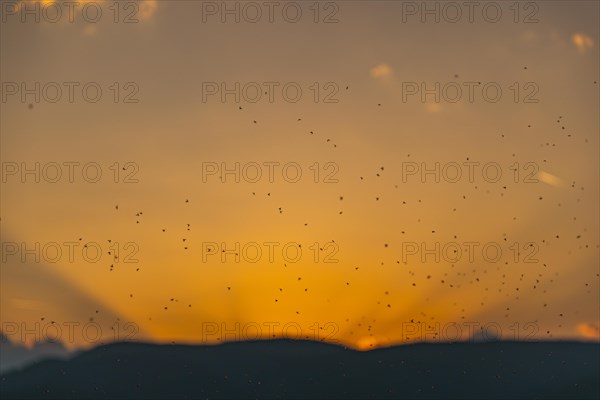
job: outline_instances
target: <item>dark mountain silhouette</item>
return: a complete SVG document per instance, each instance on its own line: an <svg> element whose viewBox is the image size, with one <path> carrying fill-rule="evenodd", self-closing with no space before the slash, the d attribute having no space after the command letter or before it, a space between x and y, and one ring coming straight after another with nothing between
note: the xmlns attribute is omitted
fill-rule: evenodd
<svg viewBox="0 0 600 400"><path fill-rule="evenodd" d="M60 342L45 341L37 342L30 348L16 344L11 342L1 330L0 332L0 373L2 373L31 364L40 360L49 358L56 359L65 359L73 354Z"/></svg>
<svg viewBox="0 0 600 400"><path fill-rule="evenodd" d="M600 346L596 343L562 342L511 342L420 344L393 347L360 352L329 344L303 341L276 340L272 341L227 343L217 346L162 345L135 343L118 343L102 346L78 355L67 361L45 361L20 371L1 376L0 394L2 398L301 398L504 398L599 398Z"/></svg>
<svg viewBox="0 0 600 400"><path fill-rule="evenodd" d="M97 339L108 343L114 336L114 332L110 330L120 318L119 314L106 305L98 302L95 298L62 277L56 271L60 266L41 262L34 262L31 257L25 262L21 262L20 256L12 256L2 263L0 286L1 299L0 306L0 315L2 315L2 331L0 331L0 373L4 373L12 369L23 367L47 358L66 358L74 354L62 345L69 340L69 328L65 324L72 323L72 335L82 338L82 322L91 318L103 329L104 337ZM0 228L0 234L4 242L23 242L19 240L10 241L13 235ZM31 348L24 347L24 337L33 338L38 342ZM52 320L56 321L56 329L47 329ZM48 340L58 333L62 333L56 342ZM6 325L13 325L13 331L6 329ZM138 334L143 335L141 329Z"/></svg>

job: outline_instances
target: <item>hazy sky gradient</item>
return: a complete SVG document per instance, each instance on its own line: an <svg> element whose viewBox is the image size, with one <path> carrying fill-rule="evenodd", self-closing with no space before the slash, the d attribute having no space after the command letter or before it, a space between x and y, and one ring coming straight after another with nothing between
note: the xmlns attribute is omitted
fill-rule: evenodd
<svg viewBox="0 0 600 400"><path fill-rule="evenodd" d="M338 1L337 23L313 23L310 2L297 2L306 13L298 24L287 23L277 14L275 23L222 23L214 16L203 23L201 1L149 1L142 4L139 24L112 24L108 1L100 23L22 23L13 15L1 24L1 82L98 82L104 90L103 100L93 104L83 101L77 89L75 103L22 100L18 94L1 103L1 162L97 162L103 166L103 180L91 185L76 175L75 183L23 183L17 175L2 181L2 243L97 242L108 252L109 241L139 245L138 264L114 263L106 253L99 262L29 263L10 255L2 265L2 322L89 321L90 316L108 328L117 318L139 325L138 339L202 342L202 323L297 322L306 334L310 326L332 322L340 329L331 338L359 347L403 342L402 322L500 324L506 339L515 333L509 327L535 322L538 339L597 336L599 315L598 69L598 3L593 1L538 1L537 23L513 23L510 2L497 2L504 12L500 23L487 23L477 12L473 23L420 22L417 15L402 23L402 1ZM202 263L202 242L270 242L301 242L304 253L300 263L286 263L278 252L274 262L220 262L217 255ZM259 162L300 163L303 175L300 183L286 183L278 173L274 183L220 182L217 175L202 183L202 164ZM503 260L494 264L478 257L475 262L422 262L416 255L403 262L403 242L428 243L497 242L503 246ZM285 102L277 89L275 102L222 101L216 95L203 102L202 82L298 82L304 95L297 103ZM476 173L474 182L421 182L416 174L403 183L403 163L469 162L501 164L504 178L491 184ZM403 83L496 82L504 90L499 103L485 102L477 88L474 101L438 102L413 96L403 103ZM136 82L138 104L112 103L110 84ZM309 247L316 241L321 247L332 240L339 246L338 263L314 262ZM137 163L139 183L112 183L111 164ZM514 262L510 244L536 242L538 263ZM311 84L335 83L337 103L313 102ZM528 81L538 86L537 103L513 102L510 86L518 81L522 101ZM22 278L24 268L48 278L43 286ZM328 162L337 164L336 183L322 183ZM524 183L528 161L538 166L536 183ZM314 183L311 165L319 162L321 183ZM509 166L520 163L519 184L514 182ZM71 304L64 306L64 293L69 293Z"/></svg>

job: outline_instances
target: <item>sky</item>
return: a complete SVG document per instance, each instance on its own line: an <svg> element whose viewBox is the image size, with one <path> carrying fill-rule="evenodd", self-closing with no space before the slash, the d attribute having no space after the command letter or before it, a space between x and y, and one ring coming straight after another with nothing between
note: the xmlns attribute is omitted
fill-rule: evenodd
<svg viewBox="0 0 600 400"><path fill-rule="evenodd" d="M283 337L331 341L362 350L415 341L448 341L498 337L508 340L599 340L599 54L598 1L481 2L471 10L460 2L345 1L325 2L79 1L73 7L62 1L0 1L1 148L1 329L11 341L28 345L54 337L74 349L114 340L212 344L230 340Z"/></svg>

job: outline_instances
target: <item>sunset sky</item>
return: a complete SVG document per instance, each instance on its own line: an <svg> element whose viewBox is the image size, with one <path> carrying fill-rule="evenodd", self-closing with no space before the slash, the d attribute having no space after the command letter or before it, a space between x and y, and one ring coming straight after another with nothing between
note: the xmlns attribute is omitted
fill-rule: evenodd
<svg viewBox="0 0 600 400"><path fill-rule="evenodd" d="M271 325L276 335L298 336L331 340L362 349L417 340L451 340L460 325L462 341L469 339L468 326L490 326L506 339L599 339L599 295L599 3L595 1L541 1L528 3L494 2L503 14L495 24L484 19L480 5L469 22L467 8L456 23L443 20L456 12L448 8L438 21L419 12L422 2L378 1L292 2L291 11L303 10L298 22L287 22L281 11L288 2L279 2L269 23L267 6L257 23L244 20L256 12L240 1L240 22L221 12L236 2L166 1L121 2L115 24L115 2L93 2L103 13L98 23L87 22L80 13L86 1L80 1L71 24L63 1L61 19L53 24L51 2L1 2L1 96L1 161L1 327L11 341L31 343L35 336L22 331L47 332L52 321L63 328L62 341L72 349L98 343L85 339L81 327L92 321L102 328L102 340L113 340L115 323L121 338L161 342L214 343L256 333L257 324L266 340ZM258 242L263 254L256 263L254 245L237 263L232 253L221 262L222 242L228 250ZM85 243L97 243L103 252L96 263L85 260L82 250ZM96 103L85 100L81 87L92 82L103 91ZM437 245L452 253L457 243L463 252L458 258L425 252ZM495 263L481 251L485 244L503 252ZM92 181L98 165L103 176L95 184L83 178L81 166L92 163L85 177ZM231 91L240 82L239 103L234 93L221 97L221 82ZM65 323L78 322L73 340L66 340ZM433 170L438 162L441 179L421 174L423 167ZM22 12L40 7L40 22ZM39 261L21 250L34 248L39 243ZM39 164L40 179L22 172ZM220 168L233 169L240 165L240 181ZM295 102L287 100L299 87L303 95ZM252 183L257 164L261 166L262 179ZM503 91L496 102L489 101L498 86ZM298 243L302 247L300 260L292 263ZM72 103L65 82L74 82ZM54 263L55 242L63 252ZM57 164L63 175L53 184ZM463 175L453 183L457 164ZM473 260L465 251L474 242ZM122 23L132 13L138 22ZM56 85L63 95L54 103ZM430 93L422 97L422 82ZM298 165L302 176L294 182Z"/></svg>

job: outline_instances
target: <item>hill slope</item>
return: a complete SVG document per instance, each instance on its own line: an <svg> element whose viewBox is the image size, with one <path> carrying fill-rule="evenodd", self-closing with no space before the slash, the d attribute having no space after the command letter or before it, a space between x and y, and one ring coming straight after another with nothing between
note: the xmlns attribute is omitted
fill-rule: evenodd
<svg viewBox="0 0 600 400"><path fill-rule="evenodd" d="M600 348L599 344L564 342L516 342L424 344L391 347L365 352L359 352L327 344L301 341L276 340L272 341L230 343L218 346L159 345L135 343L119 343L102 346L81 354L68 361L47 361L1 377L0 397L4 398L558 398L599 398Z"/></svg>

